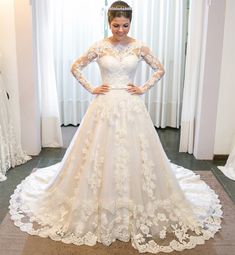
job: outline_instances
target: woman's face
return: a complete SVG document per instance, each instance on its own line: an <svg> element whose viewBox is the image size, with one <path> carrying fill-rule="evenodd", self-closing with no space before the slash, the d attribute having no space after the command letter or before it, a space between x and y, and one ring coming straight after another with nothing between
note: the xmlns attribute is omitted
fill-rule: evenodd
<svg viewBox="0 0 235 255"><path fill-rule="evenodd" d="M130 19L129 19L125 17L121 16L122 17L117 17L113 19L110 23L110 28L113 35L113 38L118 41L122 41L122 40L126 39L128 33L130 29Z"/></svg>

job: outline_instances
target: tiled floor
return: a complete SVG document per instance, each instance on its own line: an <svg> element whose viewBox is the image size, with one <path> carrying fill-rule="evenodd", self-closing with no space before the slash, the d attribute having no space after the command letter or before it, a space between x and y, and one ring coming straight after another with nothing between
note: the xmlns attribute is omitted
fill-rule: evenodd
<svg viewBox="0 0 235 255"><path fill-rule="evenodd" d="M7 181L0 183L0 223L8 212L8 204L10 196L13 192L17 184L18 184L31 172L33 168L48 166L60 161L65 153L66 149L70 142L72 137L76 130L76 127L63 127L64 148L57 149L51 148L46 148L42 150L40 154L25 164L17 167L8 171L7 176L8 177ZM194 156L184 153L179 153L178 151L180 135L179 130L173 129L167 128L169 129L158 129L157 131L161 140L163 146L170 160L174 163L185 167L194 170L211 170L216 177L222 184L224 188L229 195L231 199L235 202L235 182L230 180L226 177L217 169L216 165L223 165L226 163L222 161L196 160Z"/></svg>
<svg viewBox="0 0 235 255"><path fill-rule="evenodd" d="M189 169L194 170L211 170L217 179L222 185L227 193L235 204L235 182L226 177L217 167L224 165L227 161L219 160L215 161L209 160L196 160L194 156L186 153L179 153L179 146L180 134L179 130L175 129L168 128L166 129L159 129L157 130L163 146L169 159L174 163L182 166Z"/></svg>

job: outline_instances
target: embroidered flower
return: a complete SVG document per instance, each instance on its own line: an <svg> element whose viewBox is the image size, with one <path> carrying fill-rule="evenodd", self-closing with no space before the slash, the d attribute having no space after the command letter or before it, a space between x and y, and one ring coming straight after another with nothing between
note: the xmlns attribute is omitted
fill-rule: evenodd
<svg viewBox="0 0 235 255"><path fill-rule="evenodd" d="M162 240L163 239L166 237L166 229L167 229L164 225L163 229L159 232L159 236Z"/></svg>
<svg viewBox="0 0 235 255"><path fill-rule="evenodd" d="M86 245L93 246L95 245L97 241L97 236L93 233L89 232L85 235L84 240L84 244Z"/></svg>
<svg viewBox="0 0 235 255"><path fill-rule="evenodd" d="M167 220L166 215L162 213L159 213L158 212L157 217L159 220L160 221L166 221Z"/></svg>
<svg viewBox="0 0 235 255"><path fill-rule="evenodd" d="M130 238L130 232L128 228L128 225L122 225L118 226L115 230L115 235L117 238L118 239L125 242L128 242Z"/></svg>
<svg viewBox="0 0 235 255"><path fill-rule="evenodd" d="M145 235L149 233L149 227L145 225L141 224L140 229L141 230L144 235L145 233Z"/></svg>

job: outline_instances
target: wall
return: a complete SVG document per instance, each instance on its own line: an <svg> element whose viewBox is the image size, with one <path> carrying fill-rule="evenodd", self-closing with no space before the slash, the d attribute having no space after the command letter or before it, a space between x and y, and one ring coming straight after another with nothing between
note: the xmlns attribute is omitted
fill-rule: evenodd
<svg viewBox="0 0 235 255"><path fill-rule="evenodd" d="M226 0L226 13L224 34L223 53L222 63L220 84L219 97L217 117L216 128L215 144L214 149L214 154L218 155L225 154L229 154L234 143L235 147L235 84L235 74L234 76L235 68L235 30L234 26L235 22L235 0Z"/></svg>
<svg viewBox="0 0 235 255"><path fill-rule="evenodd" d="M35 79L34 67L33 52L32 18L31 5L29 0L14 0L15 12L16 41L17 61L18 70L19 92L20 107L21 119L21 127L22 147L31 155L36 155L40 152L41 148L40 129L40 115L39 108L38 91Z"/></svg>
<svg viewBox="0 0 235 255"><path fill-rule="evenodd" d="M198 101L196 119L194 152L194 156L198 159L213 159L214 153L214 145L216 129L218 103L220 82L220 78L222 58L223 41L224 31L225 12L226 0L214 0L212 1L207 1L207 8L204 10L208 10L208 20L206 25L206 33L204 42L205 44L205 59L201 64L203 65L203 69L198 95Z"/></svg>
<svg viewBox="0 0 235 255"><path fill-rule="evenodd" d="M1 62L0 66L1 66L2 75L5 86L10 96L10 104L12 115L12 119L15 127L16 138L20 141L21 136L20 119L20 111L18 81L17 58L16 51L15 28L14 4L14 0L0 0L0 52L2 56L0 60Z"/></svg>
<svg viewBox="0 0 235 255"><path fill-rule="evenodd" d="M31 6L29 0L0 0L0 38L1 66L4 80L6 88L10 95L10 100L14 124L18 140L21 141L22 147L29 155L36 155L41 151L40 132L40 117L38 103L38 93L34 77L34 73L32 31L32 27Z"/></svg>

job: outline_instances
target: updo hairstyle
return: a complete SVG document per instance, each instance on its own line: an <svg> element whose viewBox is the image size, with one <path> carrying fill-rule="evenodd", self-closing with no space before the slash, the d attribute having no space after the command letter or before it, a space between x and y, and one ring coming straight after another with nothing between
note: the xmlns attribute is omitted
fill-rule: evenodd
<svg viewBox="0 0 235 255"><path fill-rule="evenodd" d="M132 12L131 8L126 2L122 1L115 1L110 7L108 10L108 20L109 24L111 23L114 18L119 17L124 17L130 20L131 23L132 17ZM110 8L117 8L120 10L113 10ZM126 10L126 8L129 8L129 10Z"/></svg>

